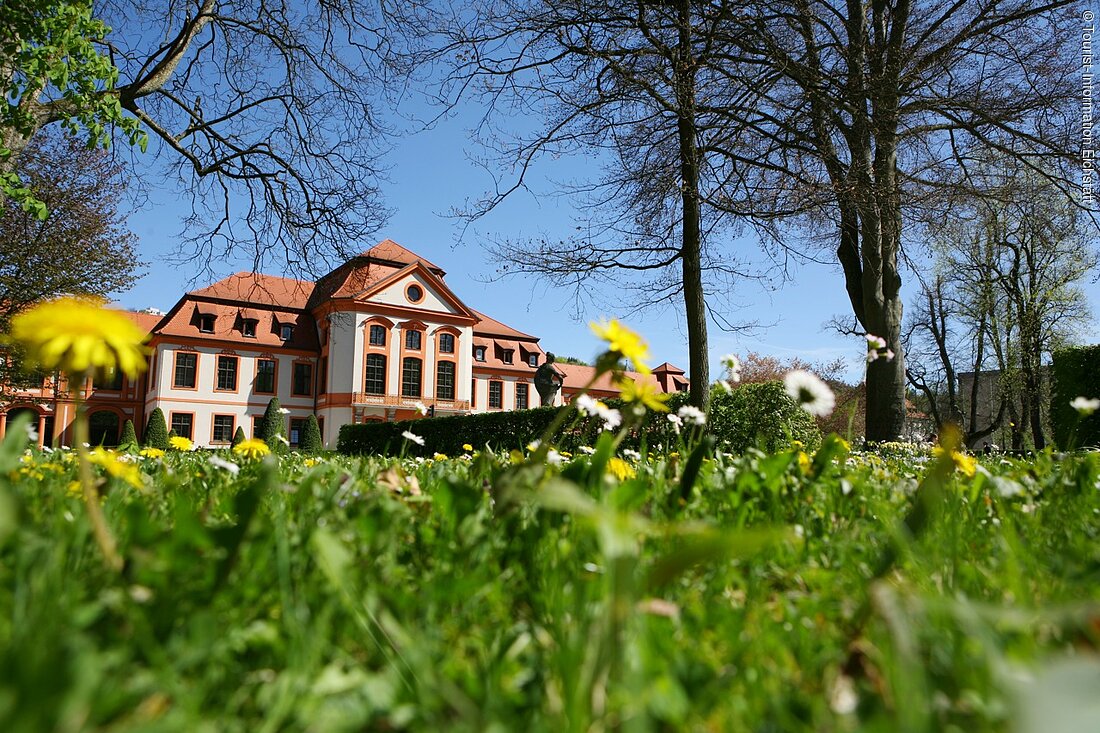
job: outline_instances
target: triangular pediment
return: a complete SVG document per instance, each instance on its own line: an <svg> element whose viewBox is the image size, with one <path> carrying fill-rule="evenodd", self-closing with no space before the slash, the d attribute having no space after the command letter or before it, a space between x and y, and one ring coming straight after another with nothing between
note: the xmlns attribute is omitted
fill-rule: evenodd
<svg viewBox="0 0 1100 733"><path fill-rule="evenodd" d="M415 262L366 287L352 297L358 302L377 304L441 313L477 320L477 315L462 302L439 277L422 262Z"/></svg>

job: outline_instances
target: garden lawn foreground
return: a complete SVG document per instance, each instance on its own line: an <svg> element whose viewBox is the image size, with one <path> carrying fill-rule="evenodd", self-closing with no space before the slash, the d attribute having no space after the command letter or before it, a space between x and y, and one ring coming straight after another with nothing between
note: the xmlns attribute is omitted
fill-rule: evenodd
<svg viewBox="0 0 1100 733"><path fill-rule="evenodd" d="M936 460L916 449L848 455L830 438L815 457L793 450L706 459L683 501L680 482L687 462L674 453L611 458L603 444L594 455L562 456L557 467L484 451L431 459L265 456L177 452L114 457L140 472L114 471L101 459L103 507L126 565L119 575L106 566L91 535L71 451L25 452L10 431L0 456L0 730L10 733L53 731L671 731L1014 731L1091 729L1100 680L1100 456L1039 454L1033 460L985 459L971 479L956 470L924 505L917 485L935 472Z"/></svg>

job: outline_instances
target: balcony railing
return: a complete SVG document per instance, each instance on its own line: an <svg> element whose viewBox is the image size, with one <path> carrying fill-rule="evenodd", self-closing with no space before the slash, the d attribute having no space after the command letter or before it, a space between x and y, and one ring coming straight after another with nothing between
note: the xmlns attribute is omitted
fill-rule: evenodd
<svg viewBox="0 0 1100 733"><path fill-rule="evenodd" d="M469 400L448 400L432 398L412 398L399 395L358 393L353 393L352 399L353 405L359 407L368 406L393 407L415 409L416 402L420 402L427 406L435 406L438 411L457 412L470 410Z"/></svg>

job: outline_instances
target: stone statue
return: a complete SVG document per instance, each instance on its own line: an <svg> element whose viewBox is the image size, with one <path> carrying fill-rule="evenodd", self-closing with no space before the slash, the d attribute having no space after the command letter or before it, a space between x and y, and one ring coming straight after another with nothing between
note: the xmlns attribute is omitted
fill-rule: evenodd
<svg viewBox="0 0 1100 733"><path fill-rule="evenodd" d="M555 360L554 354L547 352L545 361L537 370L534 376L534 385L540 397L542 407L552 405L555 395L561 387L563 383L562 375L552 366Z"/></svg>

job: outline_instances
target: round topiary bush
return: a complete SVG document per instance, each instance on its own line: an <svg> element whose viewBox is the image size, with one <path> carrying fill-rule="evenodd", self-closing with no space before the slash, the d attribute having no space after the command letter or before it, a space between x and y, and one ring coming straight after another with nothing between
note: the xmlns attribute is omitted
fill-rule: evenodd
<svg viewBox="0 0 1100 733"><path fill-rule="evenodd" d="M821 442L821 433L812 416L800 407L787 393L782 382L774 381L742 385L729 392L713 390L710 414L710 430L720 450L740 453L751 447L758 447L770 452L787 448L792 440L800 441L808 451L816 449Z"/></svg>

